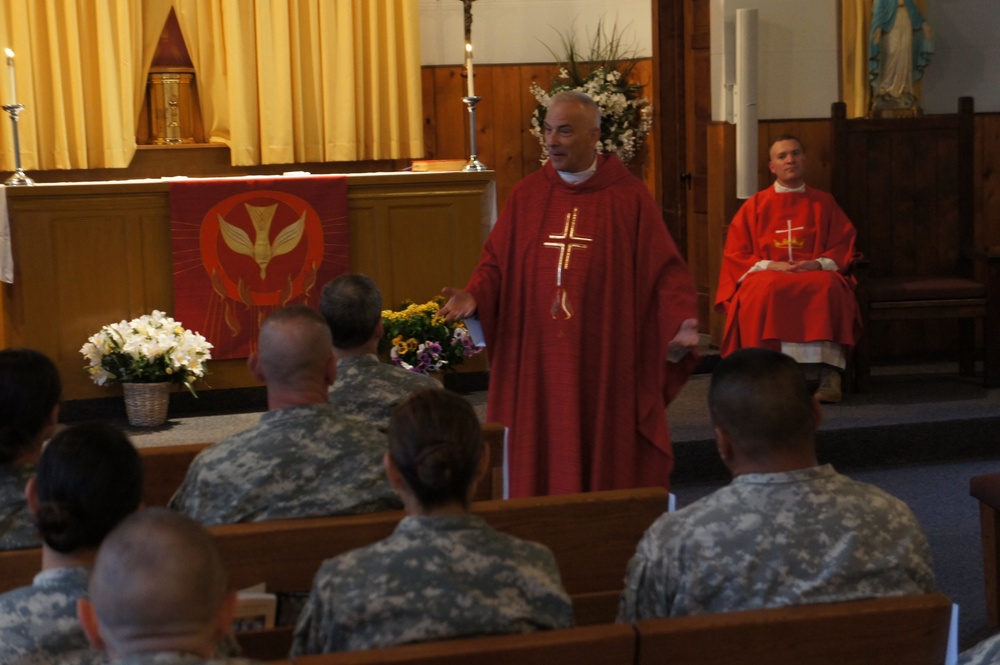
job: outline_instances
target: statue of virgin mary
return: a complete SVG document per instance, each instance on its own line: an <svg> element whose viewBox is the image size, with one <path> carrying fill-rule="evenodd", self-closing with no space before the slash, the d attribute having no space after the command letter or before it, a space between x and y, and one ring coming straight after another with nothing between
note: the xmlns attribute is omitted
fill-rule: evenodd
<svg viewBox="0 0 1000 665"><path fill-rule="evenodd" d="M933 52L933 45L931 28L919 11L913 0L875 0L873 6L869 50L869 77L872 88L872 110L876 115L879 111L913 109L919 112L919 102L914 91L914 82L921 78Z"/></svg>

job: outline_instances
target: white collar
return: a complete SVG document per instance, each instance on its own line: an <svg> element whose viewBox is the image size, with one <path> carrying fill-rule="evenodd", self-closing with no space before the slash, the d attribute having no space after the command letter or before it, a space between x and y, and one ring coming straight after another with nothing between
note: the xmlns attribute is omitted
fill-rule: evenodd
<svg viewBox="0 0 1000 665"><path fill-rule="evenodd" d="M796 188L789 188L782 185L777 181L774 181L774 188L777 193L802 193L806 191L806 187L805 183Z"/></svg>
<svg viewBox="0 0 1000 665"><path fill-rule="evenodd" d="M597 158L595 154L594 160L590 167L581 172L575 173L561 171L557 171L558 175L566 182L569 184L579 184L585 181L595 173L597 169Z"/></svg>

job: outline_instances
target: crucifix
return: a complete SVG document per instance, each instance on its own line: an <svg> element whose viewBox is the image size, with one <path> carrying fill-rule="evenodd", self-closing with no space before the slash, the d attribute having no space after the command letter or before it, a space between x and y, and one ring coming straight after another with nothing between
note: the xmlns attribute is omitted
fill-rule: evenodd
<svg viewBox="0 0 1000 665"><path fill-rule="evenodd" d="M793 262L792 232L798 230L802 230L804 227L791 227L792 222L789 218L787 221L787 228L774 232L777 234L787 234L787 239L788 261Z"/></svg>
<svg viewBox="0 0 1000 665"><path fill-rule="evenodd" d="M571 213L567 213L564 228L561 234L551 234L547 237L554 242L546 242L542 244L546 247L551 247L559 250L559 256L557 266L557 289L556 298L553 304L552 311L553 318L556 318L557 311L561 308L565 314L567 319L572 318L572 309L567 302L567 294L562 285L562 272L569 269L573 249L587 249L588 245L593 239L576 235L575 229L577 220L578 208L574 208Z"/></svg>

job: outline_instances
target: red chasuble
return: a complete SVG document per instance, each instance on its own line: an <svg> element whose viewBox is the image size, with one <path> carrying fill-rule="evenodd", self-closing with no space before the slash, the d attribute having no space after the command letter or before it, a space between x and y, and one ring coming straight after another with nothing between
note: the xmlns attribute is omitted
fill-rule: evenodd
<svg viewBox="0 0 1000 665"><path fill-rule="evenodd" d="M509 426L510 496L529 496L669 484L673 461L665 410L697 360L691 353L679 364L666 363L669 343L683 320L696 317L696 299L690 275L666 229L657 206L641 181L632 176L616 157L600 157L597 172L579 186L564 183L549 163L513 189L501 216L485 244L482 259L466 288L476 299L491 359L488 418Z"/></svg>
<svg viewBox="0 0 1000 665"><path fill-rule="evenodd" d="M778 193L771 187L756 194L744 203L729 227L716 299L716 309L727 314L721 353L726 355L741 348L764 347L780 350L780 342L834 341L850 349L856 344L861 332L861 320L853 289L855 279L845 274L855 256L855 229L830 194L808 187L805 192ZM760 260L789 261L790 257L798 262L826 257L836 262L840 271L816 271L801 273L787 273L765 270L746 274Z"/></svg>

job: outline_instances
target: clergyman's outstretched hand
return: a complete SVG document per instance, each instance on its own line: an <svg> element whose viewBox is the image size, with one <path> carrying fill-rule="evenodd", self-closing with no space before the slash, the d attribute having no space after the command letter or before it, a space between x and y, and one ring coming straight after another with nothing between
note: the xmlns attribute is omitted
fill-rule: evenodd
<svg viewBox="0 0 1000 665"><path fill-rule="evenodd" d="M444 287L441 293L449 299L441 308L438 313L442 317L449 321L472 316L477 311L477 303L473 295L464 290L451 287Z"/></svg>

